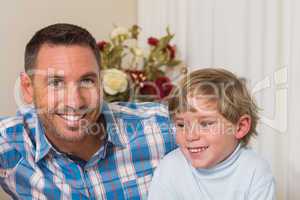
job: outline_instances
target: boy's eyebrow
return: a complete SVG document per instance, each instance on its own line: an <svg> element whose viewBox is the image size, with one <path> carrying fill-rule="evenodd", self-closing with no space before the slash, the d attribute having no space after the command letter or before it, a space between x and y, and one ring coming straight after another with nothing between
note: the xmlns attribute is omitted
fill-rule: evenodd
<svg viewBox="0 0 300 200"><path fill-rule="evenodd" d="M217 117L213 114L211 115L208 114L204 114L206 115L197 115L196 117L198 120L213 119ZM180 117L176 116L175 115L174 120L185 120L184 117Z"/></svg>
<svg viewBox="0 0 300 200"><path fill-rule="evenodd" d="M212 120L216 118L215 116L202 116L197 118L199 119L197 120Z"/></svg>
<svg viewBox="0 0 300 200"><path fill-rule="evenodd" d="M175 115L174 120L184 120L184 118L182 117L176 117Z"/></svg>

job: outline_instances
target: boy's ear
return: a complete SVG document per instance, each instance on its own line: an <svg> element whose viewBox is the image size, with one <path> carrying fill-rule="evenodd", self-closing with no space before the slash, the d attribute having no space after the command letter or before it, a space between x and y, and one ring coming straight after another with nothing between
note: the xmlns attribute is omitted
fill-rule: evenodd
<svg viewBox="0 0 300 200"><path fill-rule="evenodd" d="M237 124L236 131L235 135L236 139L242 139L249 131L251 127L251 117L249 115L245 114L246 115L241 116Z"/></svg>
<svg viewBox="0 0 300 200"><path fill-rule="evenodd" d="M20 74L21 84L21 89L23 97L23 98L26 104L31 104L33 101L33 86L31 78L29 77L27 73L23 72Z"/></svg>

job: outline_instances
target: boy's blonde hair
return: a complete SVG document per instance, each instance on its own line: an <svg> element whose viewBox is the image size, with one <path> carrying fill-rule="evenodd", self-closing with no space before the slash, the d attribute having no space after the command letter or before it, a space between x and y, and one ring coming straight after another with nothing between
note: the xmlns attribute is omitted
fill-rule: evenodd
<svg viewBox="0 0 300 200"><path fill-rule="evenodd" d="M251 126L248 134L241 139L242 144L245 145L249 144L250 137L257 134L256 128L259 117L258 116L258 108L246 87L244 81L239 79L232 73L224 69L206 68L194 71L186 75L179 83L178 87L175 87L168 98L169 108L171 115L173 115L179 112L183 112L194 109L187 103L187 97L190 96L200 95L210 101L217 103L217 108L221 115L233 124L237 124L241 116L248 115L251 117Z"/></svg>

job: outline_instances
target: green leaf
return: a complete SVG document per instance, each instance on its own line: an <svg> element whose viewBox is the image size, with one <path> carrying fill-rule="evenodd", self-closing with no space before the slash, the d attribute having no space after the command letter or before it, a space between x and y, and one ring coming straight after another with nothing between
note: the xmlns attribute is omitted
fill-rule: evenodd
<svg viewBox="0 0 300 200"><path fill-rule="evenodd" d="M168 35L163 37L159 40L159 44L160 48L165 48L167 46L174 36L175 35Z"/></svg>
<svg viewBox="0 0 300 200"><path fill-rule="evenodd" d="M179 60L171 60L171 61L166 64L166 65L170 67L174 67L180 64L182 62Z"/></svg>
<svg viewBox="0 0 300 200"><path fill-rule="evenodd" d="M140 33L140 27L136 25L133 25L129 30L129 31L131 34L131 38L136 39L137 40Z"/></svg>

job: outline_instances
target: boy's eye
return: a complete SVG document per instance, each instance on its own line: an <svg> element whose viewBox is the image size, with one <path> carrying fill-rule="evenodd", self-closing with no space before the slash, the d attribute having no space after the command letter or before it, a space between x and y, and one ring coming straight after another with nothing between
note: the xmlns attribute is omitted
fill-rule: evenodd
<svg viewBox="0 0 300 200"><path fill-rule="evenodd" d="M57 79L52 79L54 80L50 80L48 83L49 86L55 88L59 88L63 86L64 84L63 80Z"/></svg>
<svg viewBox="0 0 300 200"><path fill-rule="evenodd" d="M201 127L206 128L207 128L215 124L216 121L201 121L200 124Z"/></svg>
<svg viewBox="0 0 300 200"><path fill-rule="evenodd" d="M83 79L85 80L81 80L80 85L81 87L90 88L88 87L93 87L95 85L95 81L91 79Z"/></svg>
<svg viewBox="0 0 300 200"><path fill-rule="evenodd" d="M176 127L180 128L184 128L185 126L184 122L176 122L176 125L175 123Z"/></svg>

